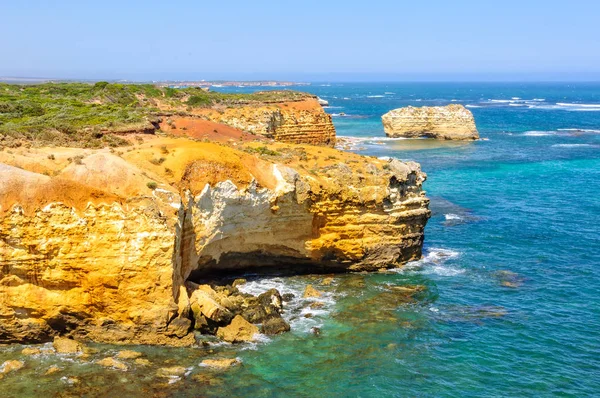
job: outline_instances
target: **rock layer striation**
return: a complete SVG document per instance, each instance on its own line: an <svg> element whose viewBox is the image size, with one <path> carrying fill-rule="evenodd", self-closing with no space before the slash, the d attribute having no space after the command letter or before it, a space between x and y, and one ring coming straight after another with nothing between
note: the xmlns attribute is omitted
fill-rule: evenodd
<svg viewBox="0 0 600 398"><path fill-rule="evenodd" d="M479 138L479 136L472 113L462 105L456 104L452 104L447 106L431 107L414 107L410 106L393 110L382 116L382 120L386 135L390 137L397 137L416 138L423 137L447 140L474 140Z"/></svg>
<svg viewBox="0 0 600 398"><path fill-rule="evenodd" d="M224 302L212 301L194 282L203 274L269 266L303 267L308 269L367 270L394 267L420 257L425 224L430 214L421 186L426 177L417 164L367 158L323 147L270 144L267 149L254 142L241 149L208 143L193 142L183 138L147 138L145 143L119 155L106 150L90 150L70 148L21 149L11 153L0 153L0 342L44 342L60 335L108 343L194 345L194 328L200 327L197 312L223 322L231 322Z"/></svg>

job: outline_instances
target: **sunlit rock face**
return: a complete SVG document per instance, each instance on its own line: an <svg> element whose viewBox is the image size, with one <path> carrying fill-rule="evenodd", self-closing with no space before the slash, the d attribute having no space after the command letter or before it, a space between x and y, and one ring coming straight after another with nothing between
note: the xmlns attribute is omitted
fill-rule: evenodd
<svg viewBox="0 0 600 398"><path fill-rule="evenodd" d="M414 107L410 106L393 110L382 116L382 120L386 136L393 137L417 138L422 137L446 140L474 140L479 138L479 136L472 113L462 105L456 104L452 104L447 106L431 107Z"/></svg>
<svg viewBox="0 0 600 398"><path fill-rule="evenodd" d="M336 133L331 116L324 111L317 99L310 98L301 101L270 104L263 104L259 106L230 107L219 112L211 110L203 112L209 120L223 124L264 137L275 139L276 141L303 144L334 146Z"/></svg>
<svg viewBox="0 0 600 398"><path fill-rule="evenodd" d="M429 216L428 201L420 187L426 177L417 164L368 158L323 147L271 144L267 156L222 145L194 142L183 139L155 138L118 157L107 149L97 150L68 148L22 149L13 154L0 153L0 299L0 342L41 342L62 335L108 343L194 345L194 321L190 300L197 285L191 282L207 273L229 273L237 270L270 266L294 269L369 270L394 267L421 256L424 228ZM80 165L66 160L81 155ZM163 153L164 159L159 165L152 160ZM50 161L48 151L56 154Z"/></svg>

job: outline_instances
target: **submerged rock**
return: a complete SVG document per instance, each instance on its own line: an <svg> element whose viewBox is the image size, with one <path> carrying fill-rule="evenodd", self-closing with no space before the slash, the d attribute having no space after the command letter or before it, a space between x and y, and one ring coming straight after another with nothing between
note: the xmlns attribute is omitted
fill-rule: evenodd
<svg viewBox="0 0 600 398"><path fill-rule="evenodd" d="M313 297L317 298L322 296L322 292L319 291L309 284L310 285L307 285L304 291L303 297L306 298L313 298Z"/></svg>
<svg viewBox="0 0 600 398"><path fill-rule="evenodd" d="M187 371L186 367L180 366L174 366L172 367L167 367L159 368L157 371L156 375L159 377L163 377L184 376Z"/></svg>
<svg viewBox="0 0 600 398"><path fill-rule="evenodd" d="M55 365L53 365L43 374L46 375L50 375L58 372L62 370L61 368Z"/></svg>
<svg viewBox="0 0 600 398"><path fill-rule="evenodd" d="M321 285L325 286L329 286L334 282L334 278L332 277L326 277L321 281Z"/></svg>
<svg viewBox="0 0 600 398"><path fill-rule="evenodd" d="M126 371L128 370L128 366L124 363L112 357L108 357L101 360L96 361L96 365L97 364L106 368L110 368L117 369L122 371Z"/></svg>
<svg viewBox="0 0 600 398"><path fill-rule="evenodd" d="M16 360L7 360L1 365L0 366L0 376L22 369L25 365L26 364L22 361Z"/></svg>
<svg viewBox="0 0 600 398"><path fill-rule="evenodd" d="M151 363L148 359L142 358L138 358L136 359L135 359L134 363L141 366L150 366L151 364Z"/></svg>
<svg viewBox="0 0 600 398"><path fill-rule="evenodd" d="M116 356L116 357L120 359L136 359L141 357L142 353L136 351L130 350L120 350Z"/></svg>
<svg viewBox="0 0 600 398"><path fill-rule="evenodd" d="M495 276L498 280L501 286L511 288L517 288L521 286L526 279L518 274L511 271L505 270L500 270L495 273Z"/></svg>
<svg viewBox="0 0 600 398"><path fill-rule="evenodd" d="M229 358L227 359L224 358L220 359L207 359L202 361L201 364L205 366L222 370L235 366L240 365L241 361L236 358Z"/></svg>
<svg viewBox="0 0 600 398"><path fill-rule="evenodd" d="M22 355L36 355L41 354L41 350L37 348L31 347L25 347L21 352Z"/></svg>
<svg viewBox="0 0 600 398"><path fill-rule="evenodd" d="M414 138L423 137L447 140L477 140L479 136L472 113L462 105L456 104L452 104L447 106L427 107L414 107L410 106L393 110L382 116L382 120L386 135L390 137L399 137Z"/></svg>
<svg viewBox="0 0 600 398"><path fill-rule="evenodd" d="M255 340L255 335L259 333L258 327L245 320L242 316L236 315L228 326L220 327L217 331L217 337L225 341L233 343L247 342Z"/></svg>

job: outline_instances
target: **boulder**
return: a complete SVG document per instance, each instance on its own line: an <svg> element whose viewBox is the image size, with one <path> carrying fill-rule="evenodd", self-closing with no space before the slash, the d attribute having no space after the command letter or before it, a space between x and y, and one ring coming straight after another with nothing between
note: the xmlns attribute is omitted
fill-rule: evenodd
<svg viewBox="0 0 600 398"><path fill-rule="evenodd" d="M221 327L217 330L217 337L225 341L235 343L252 341L256 338L254 337L259 331L258 327L248 322L241 315L236 315L229 326Z"/></svg>
<svg viewBox="0 0 600 398"><path fill-rule="evenodd" d="M37 348L31 347L25 347L21 352L22 355L36 355L41 354L41 350Z"/></svg>
<svg viewBox="0 0 600 398"><path fill-rule="evenodd" d="M106 368L111 368L126 371L128 370L128 366L122 362L112 357L108 357L101 360L96 361L96 365L97 364Z"/></svg>
<svg viewBox="0 0 600 398"><path fill-rule="evenodd" d="M305 298L320 297L322 296L322 292L319 291L309 284L309 285L306 286L303 296Z"/></svg>
<svg viewBox="0 0 600 398"><path fill-rule="evenodd" d="M237 278L239 279L235 279L232 284L233 287L236 287L244 284L247 283L247 280L243 278Z"/></svg>
<svg viewBox="0 0 600 398"><path fill-rule="evenodd" d="M53 342L53 346L57 353L64 354L71 354L82 353L84 348L82 344L72 339L56 336Z"/></svg>
<svg viewBox="0 0 600 398"><path fill-rule="evenodd" d="M267 335L274 335L290 331L290 326L283 318L279 317L271 317L264 321L261 328L261 332Z"/></svg>
<svg viewBox="0 0 600 398"><path fill-rule="evenodd" d="M168 326L167 331L167 335L174 336L181 338L187 335L192 327L191 320L187 318L178 317L171 322Z"/></svg>
<svg viewBox="0 0 600 398"><path fill-rule="evenodd" d="M142 357L142 353L136 351L130 350L123 350L119 351L116 357L120 359L134 359Z"/></svg>
<svg viewBox="0 0 600 398"><path fill-rule="evenodd" d="M477 140L479 136L472 113L462 105L456 104L452 104L447 106L427 107L414 107L410 106L402 108L395 109L383 115L382 120L386 136L393 137L418 138L421 137L432 138L444 140Z"/></svg>
<svg viewBox="0 0 600 398"><path fill-rule="evenodd" d="M209 285L201 285L191 294L190 301L191 309L196 320L201 314L206 318L211 320L220 324L226 324L232 319L233 315L230 311L220 304L217 300L217 293Z"/></svg>
<svg viewBox="0 0 600 398"><path fill-rule="evenodd" d="M281 295L278 290L273 288L264 293L260 294L258 297L259 303L266 307L269 306L274 306L280 313L283 309Z"/></svg>
<svg viewBox="0 0 600 398"><path fill-rule="evenodd" d="M23 361L15 360L7 360L1 365L0 366L0 375L2 375L15 371L19 370L25 366L25 364Z"/></svg>
<svg viewBox="0 0 600 398"><path fill-rule="evenodd" d="M334 278L332 277L326 277L321 281L321 285L325 286L329 286L334 282Z"/></svg>
<svg viewBox="0 0 600 398"><path fill-rule="evenodd" d="M147 366L151 365L151 363L148 359L142 358L138 358L134 360L135 364L142 366Z"/></svg>
<svg viewBox="0 0 600 398"><path fill-rule="evenodd" d="M157 370L157 376L159 377L163 377L184 376L187 371L186 367L180 366L174 366L172 367L167 367L161 368Z"/></svg>
<svg viewBox="0 0 600 398"><path fill-rule="evenodd" d="M50 375L58 372L62 370L61 368L55 365L53 365L48 368L48 370L43 374L46 375Z"/></svg>
<svg viewBox="0 0 600 398"><path fill-rule="evenodd" d="M295 295L292 293L286 293L282 295L282 300L286 302L289 302L295 298Z"/></svg>

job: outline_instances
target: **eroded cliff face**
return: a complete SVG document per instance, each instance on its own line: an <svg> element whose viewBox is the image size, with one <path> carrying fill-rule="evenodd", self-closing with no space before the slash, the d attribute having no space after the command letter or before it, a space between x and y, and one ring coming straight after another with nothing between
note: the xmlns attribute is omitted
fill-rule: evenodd
<svg viewBox="0 0 600 398"><path fill-rule="evenodd" d="M474 140L479 138L479 136L472 113L462 105L456 104L452 104L447 106L431 107L414 107L410 106L393 110L382 116L382 120L386 135L390 137L399 137L414 138L423 137L447 140Z"/></svg>
<svg viewBox="0 0 600 398"><path fill-rule="evenodd" d="M251 143L245 151L222 145L193 142L183 139L146 139L145 143L119 156L106 150L52 149L23 149L15 154L0 153L2 178L0 189L0 342L45 342L58 333L108 343L189 345L195 343L189 302L197 285L191 283L191 276L251 267L276 266L363 270L393 267L420 256L425 224L429 216L428 202L420 188L425 176L416 164L367 158L331 149L278 144L270 145L268 154L257 156ZM81 155L77 163L67 161Z"/></svg>
<svg viewBox="0 0 600 398"><path fill-rule="evenodd" d="M205 110L200 113L211 121L224 124L257 135L273 139L281 142L331 146L335 146L335 129L330 115L326 113L316 99L311 98L301 101L267 104L261 106L253 105L226 108L221 110Z"/></svg>

